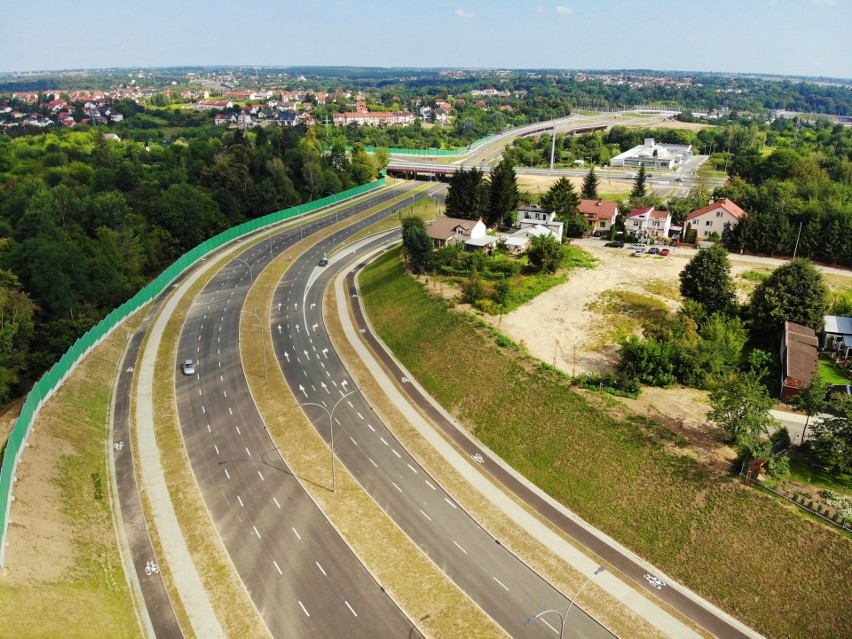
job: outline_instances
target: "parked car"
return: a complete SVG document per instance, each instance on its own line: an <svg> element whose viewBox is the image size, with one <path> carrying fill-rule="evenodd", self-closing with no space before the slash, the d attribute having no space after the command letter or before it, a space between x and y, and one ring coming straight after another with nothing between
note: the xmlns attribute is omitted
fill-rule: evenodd
<svg viewBox="0 0 852 639"><path fill-rule="evenodd" d="M184 375L194 375L196 372L196 364L194 360L190 359L184 361L181 367L182 371Z"/></svg>
<svg viewBox="0 0 852 639"><path fill-rule="evenodd" d="M652 254L655 255L660 254L660 249L657 247L652 247L647 250L648 254Z"/></svg>
<svg viewBox="0 0 852 639"><path fill-rule="evenodd" d="M668 248L664 248L660 250L659 254L662 256L667 256L670 254L670 250Z"/></svg>
<svg viewBox="0 0 852 639"><path fill-rule="evenodd" d="M848 396L852 395L852 385L844 384L839 385L832 385L829 390L828 394L829 398L840 396Z"/></svg>
<svg viewBox="0 0 852 639"><path fill-rule="evenodd" d="M632 254L633 257L642 257L644 253L644 250L642 249L636 249Z"/></svg>
<svg viewBox="0 0 852 639"><path fill-rule="evenodd" d="M320 260L318 264L321 267L327 266L328 264L328 258L325 256L323 256Z"/></svg>
<svg viewBox="0 0 852 639"><path fill-rule="evenodd" d="M610 241L612 242L608 242L603 246L607 247L612 248L623 248L624 246L624 242L620 241Z"/></svg>

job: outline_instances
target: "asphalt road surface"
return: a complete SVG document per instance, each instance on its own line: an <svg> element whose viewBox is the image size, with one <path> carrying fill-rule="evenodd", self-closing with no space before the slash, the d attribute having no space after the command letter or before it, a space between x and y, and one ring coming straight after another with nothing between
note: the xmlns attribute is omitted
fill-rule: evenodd
<svg viewBox="0 0 852 639"><path fill-rule="evenodd" d="M181 431L193 471L206 506L229 555L267 627L276 637L420 637L419 632L366 570L298 483L276 450L249 392L240 358L239 327L242 312L254 313L252 302L246 300L252 277L269 263L270 258L292 245L294 241L334 222L400 195L404 188L375 195L330 217L320 218L272 236L233 260L218 272L194 301L180 334L175 371L176 398ZM178 367L184 359L198 359L196 375L184 377Z"/></svg>
<svg viewBox="0 0 852 639"><path fill-rule="evenodd" d="M140 326L132 336L124 354L113 399L113 433L112 452L119 505L119 509L130 551L131 558L146 610L156 637L166 639L184 637L181 630L162 578L151 542L138 491L132 457L132 444L129 425L133 375L140 349L151 321L170 290L156 299Z"/></svg>
<svg viewBox="0 0 852 639"><path fill-rule="evenodd" d="M331 442L330 413L333 419L334 450L338 458L395 522L461 589L513 637L554 637L553 617L524 627L523 620L546 609L566 610L571 602L482 529L406 451L370 408L341 363L325 331L321 312L323 293L337 269L383 240L343 251L325 267L318 267L320 258L345 239L345 230L336 239L327 238L305 252L288 270L274 294L271 326L276 355L292 392L302 404L312 403L303 409L325 440ZM571 637L612 637L610 633L578 607L574 607L568 622Z"/></svg>

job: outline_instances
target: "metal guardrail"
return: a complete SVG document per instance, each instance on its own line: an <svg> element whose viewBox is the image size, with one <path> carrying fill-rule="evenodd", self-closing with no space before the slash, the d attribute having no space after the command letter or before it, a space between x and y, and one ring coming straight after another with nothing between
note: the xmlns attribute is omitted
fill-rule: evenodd
<svg viewBox="0 0 852 639"><path fill-rule="evenodd" d="M384 175L378 180L340 193L254 219L227 230L209 239L187 252L129 300L114 310L80 338L32 388L13 427L8 440L0 468L0 571L5 568L5 551L16 469L30 432L41 407L52 396L82 359L120 324L167 289L174 279L200 259L234 240L268 226L312 212L340 201L366 193L385 185L386 179Z"/></svg>

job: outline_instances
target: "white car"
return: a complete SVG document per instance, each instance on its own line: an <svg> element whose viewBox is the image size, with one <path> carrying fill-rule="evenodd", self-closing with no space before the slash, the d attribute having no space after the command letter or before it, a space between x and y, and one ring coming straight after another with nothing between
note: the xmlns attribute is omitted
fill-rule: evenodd
<svg viewBox="0 0 852 639"><path fill-rule="evenodd" d="M184 375L194 375L196 372L196 364L194 360L190 359L184 361L181 367L182 371Z"/></svg>

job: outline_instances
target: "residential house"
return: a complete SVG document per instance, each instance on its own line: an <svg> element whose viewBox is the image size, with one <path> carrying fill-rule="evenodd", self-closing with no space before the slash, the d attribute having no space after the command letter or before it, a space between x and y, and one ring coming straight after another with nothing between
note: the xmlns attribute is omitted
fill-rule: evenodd
<svg viewBox="0 0 852 639"><path fill-rule="evenodd" d="M286 111L282 111L277 114L275 121L281 126L288 126L292 127L299 124L299 117L298 113L294 110L288 110Z"/></svg>
<svg viewBox="0 0 852 639"><path fill-rule="evenodd" d="M809 386L818 368L818 339L813 329L799 325L789 321L785 321L780 350L780 356L782 371L780 400L785 402Z"/></svg>
<svg viewBox="0 0 852 639"><path fill-rule="evenodd" d="M625 231L629 234L642 238L660 238L664 239L668 238L669 231L671 223L671 216L669 212L665 211L658 211L652 206L633 211L627 215L625 222Z"/></svg>
<svg viewBox="0 0 852 639"><path fill-rule="evenodd" d="M357 112L335 113L333 116L333 124L336 126L344 126L352 124L372 126L389 125L404 125L413 124L416 118L413 113L406 111L398 111L396 112Z"/></svg>
<svg viewBox="0 0 852 639"><path fill-rule="evenodd" d="M733 228L740 220L747 217L747 213L735 203L726 198L712 202L707 206L696 210L689 214L685 221L686 227L696 230L696 241L706 239L715 232L721 237L725 230Z"/></svg>
<svg viewBox="0 0 852 639"><path fill-rule="evenodd" d="M233 107L233 103L229 101L213 100L201 100L196 103L195 109L200 110L219 110L228 109Z"/></svg>
<svg viewBox="0 0 852 639"><path fill-rule="evenodd" d="M239 126L248 127L253 126L253 119L251 114L242 112L237 115L237 123Z"/></svg>
<svg viewBox="0 0 852 639"><path fill-rule="evenodd" d="M526 251L533 237L552 236L559 241L560 239L551 229L541 224L538 224L530 226L526 226L512 234L505 240L506 248L512 253L517 254Z"/></svg>
<svg viewBox="0 0 852 639"><path fill-rule="evenodd" d="M615 223L619 214L618 204L615 202L590 199L580 199L577 208L578 212L591 224L593 232L598 232L603 235L608 234L610 230Z"/></svg>
<svg viewBox="0 0 852 639"><path fill-rule="evenodd" d="M824 328L822 334L822 348L847 359L852 353L852 318L848 317L832 316L824 316Z"/></svg>
<svg viewBox="0 0 852 639"><path fill-rule="evenodd" d="M546 211L540 207L536 206L521 206L518 211L516 227L520 229L538 225L542 225L550 230L558 241L562 241L564 227L563 223L555 219L555 213Z"/></svg>
<svg viewBox="0 0 852 639"><path fill-rule="evenodd" d="M466 243L471 240L476 240L487 237L485 224L480 220L472 220L444 217L437 217L428 228L427 233L432 240L435 248L442 248L460 242Z"/></svg>
<svg viewBox="0 0 852 639"><path fill-rule="evenodd" d="M220 126L224 125L226 126L236 122L236 116L232 115L222 114L221 113L214 116L214 126Z"/></svg>

